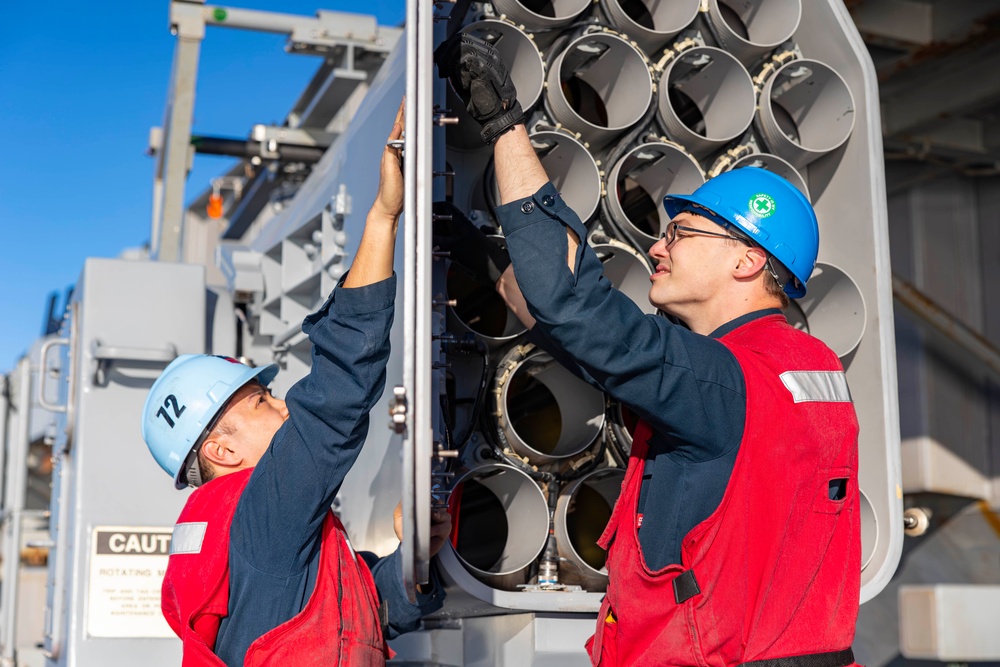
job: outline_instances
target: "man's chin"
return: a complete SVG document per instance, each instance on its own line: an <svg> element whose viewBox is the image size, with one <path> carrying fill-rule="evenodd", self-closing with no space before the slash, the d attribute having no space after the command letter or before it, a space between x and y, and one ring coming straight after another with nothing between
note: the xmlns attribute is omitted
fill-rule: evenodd
<svg viewBox="0 0 1000 667"><path fill-rule="evenodd" d="M652 292L648 295L648 300L651 305L661 311L669 315L676 316L676 315L672 310L669 302L661 298L660 299L656 298Z"/></svg>

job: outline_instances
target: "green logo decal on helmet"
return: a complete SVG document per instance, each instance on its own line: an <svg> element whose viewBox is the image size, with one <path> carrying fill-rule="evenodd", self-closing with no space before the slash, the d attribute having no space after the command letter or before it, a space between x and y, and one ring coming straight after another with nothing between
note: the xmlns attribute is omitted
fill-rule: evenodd
<svg viewBox="0 0 1000 667"><path fill-rule="evenodd" d="M766 218L772 215L776 208L775 200L769 195L762 193L758 193L751 198L749 204L751 210L760 218Z"/></svg>

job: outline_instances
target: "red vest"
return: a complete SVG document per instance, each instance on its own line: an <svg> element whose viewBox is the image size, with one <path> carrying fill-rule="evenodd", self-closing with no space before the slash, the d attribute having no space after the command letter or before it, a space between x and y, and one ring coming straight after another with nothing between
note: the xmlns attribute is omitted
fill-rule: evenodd
<svg viewBox="0 0 1000 667"><path fill-rule="evenodd" d="M651 428L643 422L637 430L622 491L600 543L608 552L609 586L588 648L593 664L608 667L639 665L709 667L731 667L744 662L844 650L852 645L859 603L861 558L858 477L858 423L838 358L820 341L790 327L779 314L746 323L719 340L734 354L744 374L747 396L745 429L729 483L718 508L683 538L681 562L654 572L647 566L640 549L635 514ZM678 604L673 580L689 569L701 591ZM848 479L846 495L840 500L830 500L831 480Z"/></svg>
<svg viewBox="0 0 1000 667"><path fill-rule="evenodd" d="M377 591L368 567L347 543L342 524L331 512L324 522L319 566L314 590L303 610L286 622L261 636L250 645L244 663L246 667L268 666L299 667L304 665L383 666L389 651L384 641L379 620ZM183 667L226 667L213 651L221 621L228 613L229 583L229 530L238 501L253 471L246 470L218 478L193 491L176 524L161 598L162 612L173 630L183 641Z"/></svg>

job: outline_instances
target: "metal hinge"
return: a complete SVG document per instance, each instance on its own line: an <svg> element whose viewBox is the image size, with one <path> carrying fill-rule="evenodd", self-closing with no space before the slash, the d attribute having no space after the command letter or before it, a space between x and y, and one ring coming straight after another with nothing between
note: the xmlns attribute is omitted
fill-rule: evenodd
<svg viewBox="0 0 1000 667"><path fill-rule="evenodd" d="M393 388L393 398L389 408L390 421L389 426L395 433L400 434L404 433L406 429L406 423L408 408L407 393L405 387L398 385Z"/></svg>

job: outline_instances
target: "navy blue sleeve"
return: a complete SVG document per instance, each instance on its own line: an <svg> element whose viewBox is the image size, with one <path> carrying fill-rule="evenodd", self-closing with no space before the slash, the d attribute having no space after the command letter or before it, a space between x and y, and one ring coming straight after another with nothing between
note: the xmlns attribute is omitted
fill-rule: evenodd
<svg viewBox="0 0 1000 667"><path fill-rule="evenodd" d="M381 559L369 552L358 552L369 566L378 591L381 603L387 606L389 623L386 635L386 639L392 639L400 635L417 629L421 618L438 610L443 606L444 596L443 589L432 568L431 593L416 593L416 604L409 602L404 588L402 574L402 560L399 548L393 553Z"/></svg>
<svg viewBox="0 0 1000 667"><path fill-rule="evenodd" d="M230 531L230 587L229 616L223 619L215 649L218 656L230 667L241 665L247 648L257 638L294 616L303 608L313 590L317 576L322 523L343 480L358 457L368 431L368 414L383 392L389 349L389 333L393 319L396 276L358 289L337 287L323 306L302 323L312 345L312 365L309 374L294 385L285 398L289 414L256 467L239 500Z"/></svg>
<svg viewBox="0 0 1000 667"><path fill-rule="evenodd" d="M232 524L230 552L238 552L249 567L266 578L292 577L304 572L314 554L323 521L342 482L356 460L368 432L368 414L383 392L389 349L389 333L393 319L396 276L374 284L357 288L337 287L320 310L306 318L302 328L313 345L311 372L289 389L285 399L289 415L257 465L241 497Z"/></svg>
<svg viewBox="0 0 1000 667"><path fill-rule="evenodd" d="M740 440L741 426L721 425L717 415L734 400L743 402L743 378L734 356L718 340L695 333L662 317L646 314L627 296L613 287L603 274L603 264L586 242L587 230L549 182L532 196L498 207L497 214L505 236L515 274L531 313L538 320L531 338L549 349L556 346L566 354L553 355L562 360L568 356L579 367L576 373L630 407L656 430L672 437L676 455L695 461L711 460L731 450ZM566 264L568 227L581 239L574 274Z"/></svg>

